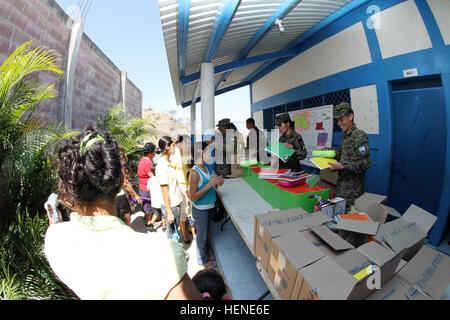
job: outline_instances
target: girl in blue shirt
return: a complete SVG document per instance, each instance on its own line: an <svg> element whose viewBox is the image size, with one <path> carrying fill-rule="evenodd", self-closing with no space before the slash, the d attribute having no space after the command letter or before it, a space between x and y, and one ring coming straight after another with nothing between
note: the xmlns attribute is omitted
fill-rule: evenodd
<svg viewBox="0 0 450 320"><path fill-rule="evenodd" d="M204 163L209 161L210 153L204 152L207 146L205 142L197 142L194 146L193 152L195 166L190 170L189 179L189 187L188 194L189 198L192 202L192 213L197 231L197 253L198 263L206 268L212 268L216 267L213 256L208 256L208 249L210 246L208 236L211 220L217 211L216 206L216 192L214 188L223 184L223 179L211 172L205 167Z"/></svg>

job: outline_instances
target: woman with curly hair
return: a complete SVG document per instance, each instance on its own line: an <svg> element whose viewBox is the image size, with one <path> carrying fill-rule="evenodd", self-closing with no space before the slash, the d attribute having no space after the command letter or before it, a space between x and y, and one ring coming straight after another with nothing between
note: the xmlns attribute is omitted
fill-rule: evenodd
<svg viewBox="0 0 450 320"><path fill-rule="evenodd" d="M50 225L45 236L45 255L56 275L64 283L81 299L203 299L187 273L187 265L181 244L150 234L136 232L116 216L116 207L115 198L123 186L124 179L118 143L107 133L88 127L78 137L66 140L58 153L59 196L71 204L73 211L68 222L53 223L52 216L48 215ZM144 277L138 272L131 272L125 277L120 273L125 270L132 270L137 268L148 270L158 270L158 277Z"/></svg>

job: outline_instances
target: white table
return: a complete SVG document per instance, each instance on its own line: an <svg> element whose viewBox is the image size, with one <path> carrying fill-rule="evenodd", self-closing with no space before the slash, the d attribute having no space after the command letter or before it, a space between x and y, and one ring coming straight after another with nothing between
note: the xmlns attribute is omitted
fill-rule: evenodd
<svg viewBox="0 0 450 320"><path fill-rule="evenodd" d="M267 212L274 208L264 200L243 178L234 178L232 179L225 179L224 184L217 189L217 193L221 200L230 218L244 241L248 247L251 253L255 256L253 248L254 242L254 217L255 215ZM256 267L267 287L270 290L258 299L262 299L270 293L277 300L281 299L276 289L269 279L266 272L262 267L261 263L256 258Z"/></svg>
<svg viewBox="0 0 450 320"><path fill-rule="evenodd" d="M257 214L261 214L269 211L274 208L268 203L242 178L233 178L231 179L225 179L224 184L217 189L217 193L221 200L228 214L242 238L254 256L253 248L254 236L254 216Z"/></svg>

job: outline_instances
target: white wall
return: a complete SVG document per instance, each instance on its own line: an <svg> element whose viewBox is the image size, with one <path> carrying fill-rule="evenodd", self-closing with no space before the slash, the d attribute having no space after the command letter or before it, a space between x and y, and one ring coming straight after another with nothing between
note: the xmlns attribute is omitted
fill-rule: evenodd
<svg viewBox="0 0 450 320"><path fill-rule="evenodd" d="M316 45L288 62L253 84L252 90L253 94L253 103L260 101L288 90L316 80L372 62L369 48L363 25L359 22Z"/></svg>
<svg viewBox="0 0 450 320"><path fill-rule="evenodd" d="M354 112L355 123L359 129L363 130L367 134L379 134L379 116L378 105L377 90L376 85L372 85L368 86L356 88L350 90L352 108Z"/></svg>
<svg viewBox="0 0 450 320"><path fill-rule="evenodd" d="M428 3L432 11L444 40L444 43L449 46L450 42L450 0L427 0Z"/></svg>
<svg viewBox="0 0 450 320"><path fill-rule="evenodd" d="M380 28L376 32L383 60L384 59L430 48L432 47L431 40L421 15L414 1L409 0L385 10L373 16L373 19L378 19L380 22Z"/></svg>

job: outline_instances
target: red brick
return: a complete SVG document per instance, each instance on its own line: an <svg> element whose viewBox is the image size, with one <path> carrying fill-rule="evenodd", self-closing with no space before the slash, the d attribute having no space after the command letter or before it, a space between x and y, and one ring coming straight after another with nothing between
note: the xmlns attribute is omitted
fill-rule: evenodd
<svg viewBox="0 0 450 320"><path fill-rule="evenodd" d="M27 28L26 29L26 33L32 37L32 38L38 42L39 42L41 36L41 32L37 26L33 24L28 24Z"/></svg>
<svg viewBox="0 0 450 320"><path fill-rule="evenodd" d="M15 27L19 28L24 31L25 31L27 24L27 20L22 14L17 11L15 11L11 17L10 20L14 25Z"/></svg>
<svg viewBox="0 0 450 320"><path fill-rule="evenodd" d="M18 11L22 12L25 6L25 2L22 0L13 0L12 2L11 0L11 5L15 7Z"/></svg>
<svg viewBox="0 0 450 320"><path fill-rule="evenodd" d="M37 13L35 7L31 6L27 6L23 12L25 16L29 21L30 22L34 24L38 24L37 23L39 16L38 11Z"/></svg>
<svg viewBox="0 0 450 320"><path fill-rule="evenodd" d="M1 40L0 38L0 56L4 56L5 58L9 56L12 52L11 50L10 52L10 42L5 40ZM3 61L3 59L0 59L0 61Z"/></svg>
<svg viewBox="0 0 450 320"><path fill-rule="evenodd" d="M0 16L5 19L9 19L11 15L14 10L10 5L2 1L0 1Z"/></svg>
<svg viewBox="0 0 450 320"><path fill-rule="evenodd" d="M5 39L10 40L11 37L13 32L13 26L7 21L2 21L4 20L0 21L0 37L4 38Z"/></svg>
<svg viewBox="0 0 450 320"><path fill-rule="evenodd" d="M20 46L25 43L31 40L32 40L30 36L27 35L23 32L18 29L14 29L14 34L12 38L12 43L18 46Z"/></svg>

